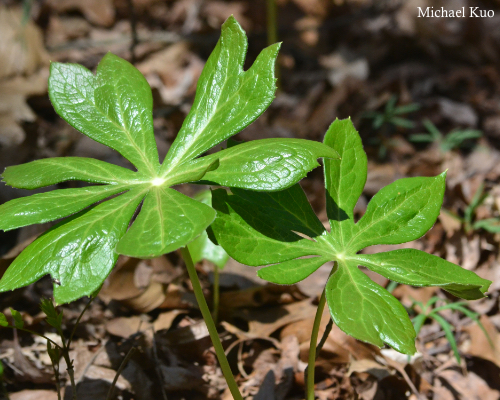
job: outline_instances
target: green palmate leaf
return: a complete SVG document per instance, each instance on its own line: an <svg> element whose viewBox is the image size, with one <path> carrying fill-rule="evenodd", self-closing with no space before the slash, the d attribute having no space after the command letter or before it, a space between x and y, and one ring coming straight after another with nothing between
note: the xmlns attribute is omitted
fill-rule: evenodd
<svg viewBox="0 0 500 400"><path fill-rule="evenodd" d="M23 329L24 327L24 322L22 318L22 316L18 311L11 308L10 307L11 314L13 318L14 322L14 326L19 329Z"/></svg>
<svg viewBox="0 0 500 400"><path fill-rule="evenodd" d="M421 177L400 179L380 190L369 203L365 214L356 225L351 242L352 251L356 252L365 247L377 244L398 244L417 239L424 235L433 225L438 217L443 199L445 186L445 173L432 178Z"/></svg>
<svg viewBox="0 0 500 400"><path fill-rule="evenodd" d="M59 283L54 285L54 297L57 303L63 303L72 301L84 295L90 295L99 287L114 265L118 256L114 251L117 242L123 235L134 212L145 193L140 190L134 190L101 204L69 221L60 225L46 233L26 248L14 261L5 273L0 283L0 291L12 290L19 287L28 285L45 275L49 274Z"/></svg>
<svg viewBox="0 0 500 400"><path fill-rule="evenodd" d="M212 195L212 204L217 213L217 218L211 226L218 243L227 251L230 256L245 264L255 266L281 262L304 256L320 254L319 243L300 236L294 232L303 233L311 237L316 237L326 231L313 212L300 186L296 185L289 189L279 192L265 193L257 193L248 191L234 190L238 195L228 195L226 191L222 189L214 191Z"/></svg>
<svg viewBox="0 0 500 400"><path fill-rule="evenodd" d="M155 257L173 251L195 239L211 224L215 217L215 211L207 205L192 199L172 189L163 187L155 187L148 193L141 211L132 226L118 244L117 249L118 253L136 257L148 258Z"/></svg>
<svg viewBox="0 0 500 400"><path fill-rule="evenodd" d="M478 299L483 297L491 282L481 278L471 271L462 268L439 257L414 249L401 249L398 250L374 254L359 254L351 258L356 262L394 281L415 286L439 286L452 294L465 299L470 300Z"/></svg>
<svg viewBox="0 0 500 400"><path fill-rule="evenodd" d="M6 184L17 188L26 189L33 189L56 184L61 182L75 180L97 183L110 184L133 184L141 181L140 177L130 170L95 159L78 157L63 157L39 160L28 163L15 166L7 167L2 176L3 180Z"/></svg>
<svg viewBox="0 0 500 400"><path fill-rule="evenodd" d="M45 193L41 193L26 197L15 199L0 206L0 229L7 231L24 226L52 221L75 213L86 207L111 196L127 190L127 187L122 185L117 186L107 185L73 189L62 189Z"/></svg>
<svg viewBox="0 0 500 400"><path fill-rule="evenodd" d="M339 262L338 268L328 280L325 290L328 305L334 322L345 332L361 340L380 346L386 343L400 352L407 354L412 354L416 351L414 343L416 335L414 328L404 308L394 297L359 270L356 264L349 262Z"/></svg>
<svg viewBox="0 0 500 400"><path fill-rule="evenodd" d="M312 169L319 165L316 159L323 157L338 158L338 154L330 148L320 143L299 139L265 139L236 145L206 158L218 158L220 162L220 167L206 173L203 179L219 185L246 189L272 191L286 189L301 179Z"/></svg>
<svg viewBox="0 0 500 400"><path fill-rule="evenodd" d="M274 74L275 62L280 45L276 44L264 49L258 56L251 68L247 71L243 71L243 65L247 49L247 41L245 33L232 16L222 25L222 34L201 75L198 84L194 104L169 152L161 169L161 175L165 176L174 166L186 160L196 157L212 147L235 134L258 118L266 109L274 98L276 88Z"/></svg>
<svg viewBox="0 0 500 400"><path fill-rule="evenodd" d="M229 256L225 250L220 246L215 244L210 240L206 231L204 231L200 236L187 245L194 264L204 259L209 261L216 265L219 269L223 269L229 259ZM212 204L212 196L210 190L206 190L198 193L194 198L206 205L211 206Z"/></svg>
<svg viewBox="0 0 500 400"><path fill-rule="evenodd" d="M93 139L118 151L139 170L151 175L156 174L159 168L158 154L153 133L152 104L152 96L150 87L140 72L128 62L108 52L98 65L96 77L82 65L70 64L52 63L50 68L49 95L56 112L75 128Z"/></svg>

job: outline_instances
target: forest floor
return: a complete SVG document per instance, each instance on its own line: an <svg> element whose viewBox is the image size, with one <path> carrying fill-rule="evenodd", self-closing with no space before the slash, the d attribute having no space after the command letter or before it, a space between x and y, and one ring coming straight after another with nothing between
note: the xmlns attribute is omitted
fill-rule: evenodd
<svg viewBox="0 0 500 400"><path fill-rule="evenodd" d="M420 249L444 258L493 281L487 298L463 304L472 314L447 308L438 313L452 327L450 336L434 318L428 318L417 337L417 354L409 359L389 348L380 349L353 339L334 326L316 362L316 394L318 399L375 399L492 400L500 398L500 178L500 2L492 0L441 0L438 5L447 9L474 6L495 12L492 18L418 18L417 8L436 5L430 0L387 1L353 0L278 0L278 40L283 42L279 59L279 89L274 103L258 120L235 137L241 141L275 137L321 140L333 119L351 117L362 138L369 159L367 184L355 211L358 219L377 190L401 177L435 175L448 170L443 208L434 229L417 241L395 246L371 246L370 252L406 247ZM75 131L56 115L46 93L49 61L80 63L93 70L108 50L134 63L153 87L155 135L162 160L192 103L198 77L219 36L221 23L232 13L249 35L248 67L267 42L266 1L176 0L59 0L33 1L24 21L20 2L3 0L0 9L0 168L52 156L87 156L126 166L119 154ZM122 257L77 327L72 348L79 400L104 399L120 365L131 348L136 349L118 378L114 399L230 399L180 255L173 253L149 261ZM304 399L304 376L314 312L332 265L326 265L299 285L275 286L257 278L255 269L230 260L220 275L219 331L240 389L247 400ZM0 328L1 383L4 396L14 400L53 400L57 398L53 372L45 341L24 332ZM40 299L52 297L52 281L49 276L23 289L0 294L0 310L10 316L9 306L21 312L27 328L59 340L39 310ZM413 317L459 300L436 288L392 287L393 292ZM50 225L44 224L0 234L0 273L4 272L16 255ZM318 167L301 183L319 218L327 224L322 170ZM88 298L62 306L64 332L69 335ZM196 265L209 303L213 294L213 265L204 260ZM0 186L0 203L31 193ZM389 280L365 270L378 283L387 288ZM63 387L69 400L68 379L61 367ZM191 185L185 192L192 195L200 188ZM321 336L330 317L324 314Z"/></svg>

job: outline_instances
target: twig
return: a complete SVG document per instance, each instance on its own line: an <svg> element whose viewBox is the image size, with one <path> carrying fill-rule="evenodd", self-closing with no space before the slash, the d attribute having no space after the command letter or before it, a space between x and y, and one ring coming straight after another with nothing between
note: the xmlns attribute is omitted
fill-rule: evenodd
<svg viewBox="0 0 500 400"><path fill-rule="evenodd" d="M106 400L111 400L111 399L113 395L115 386L118 379L121 373L125 367L135 351L138 350L134 347L132 347L128 352L117 370L114 378L110 388L106 397Z"/></svg>
<svg viewBox="0 0 500 400"><path fill-rule="evenodd" d="M157 351L156 340L156 332L153 325L152 329L153 335L153 356L155 360L155 369L157 373L158 377L160 381L160 387L162 394L164 400L168 400L163 383L163 376L159 367L159 360Z"/></svg>
<svg viewBox="0 0 500 400"><path fill-rule="evenodd" d="M127 0L129 11L130 16L129 17L131 29L132 39L130 46L131 62L133 64L135 64L136 60L135 49L138 43L139 43L137 31L137 24L134 7L133 2L133 0Z"/></svg>

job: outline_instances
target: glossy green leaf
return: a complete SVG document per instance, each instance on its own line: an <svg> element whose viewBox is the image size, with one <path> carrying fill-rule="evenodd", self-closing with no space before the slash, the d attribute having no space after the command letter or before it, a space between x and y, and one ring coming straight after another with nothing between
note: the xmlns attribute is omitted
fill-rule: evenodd
<svg viewBox="0 0 500 400"><path fill-rule="evenodd" d="M329 147L321 143L300 139L264 139L237 145L221 151L209 157L219 159L220 165L215 169L206 173L203 179L222 186L265 191L274 191L286 189L304 177L312 169L319 165L317 159L321 157L338 158L338 154Z"/></svg>
<svg viewBox="0 0 500 400"><path fill-rule="evenodd" d="M118 253L134 257L149 258L156 257L175 250L188 244L203 232L211 224L215 217L215 211L207 205L192 199L172 189L164 187L153 187L148 194L137 218L129 230L118 243L117 249Z"/></svg>
<svg viewBox="0 0 500 400"><path fill-rule="evenodd" d="M360 254L353 256L352 260L391 280L401 283L416 286L438 286L458 297L470 300L483 298L491 282L481 278L471 271L462 268L439 257L414 249L401 249L392 251L373 254Z"/></svg>
<svg viewBox="0 0 500 400"><path fill-rule="evenodd" d="M258 272L259 277L271 283L284 284L294 284L299 282L306 278L327 262L330 261L331 258L319 256L320 257L300 258L291 260L262 268Z"/></svg>
<svg viewBox="0 0 500 400"><path fill-rule="evenodd" d="M421 177L400 179L380 190L369 203L365 214L356 225L349 245L354 253L365 247L377 244L399 244L420 238L432 227L438 217L443 199L445 187L445 172L435 177Z"/></svg>
<svg viewBox="0 0 500 400"><path fill-rule="evenodd" d="M137 174L125 168L95 159L79 157L59 157L39 160L15 166L7 167L2 175L3 181L8 185L22 189L33 189L56 184L62 182L75 180L95 183L112 184L133 184L141 181Z"/></svg>
<svg viewBox="0 0 500 400"><path fill-rule="evenodd" d="M115 263L118 255L114 250L118 241L126 231L129 222L145 193L140 190L133 190L99 205L68 222L62 224L42 235L25 249L14 261L5 273L0 281L0 291L12 290L19 287L25 286L48 274L58 282L54 284L54 297L57 303L65 303L92 293L100 286L111 270Z"/></svg>
<svg viewBox="0 0 500 400"><path fill-rule="evenodd" d="M274 98L276 88L274 72L276 59L280 44L275 44L268 47L261 52L251 67L246 71L242 70L247 49L247 39L245 33L232 15L223 23L221 36L214 50L208 59L198 82L196 94L192 108L168 153L160 172L163 177L174 167L184 161L197 157L212 147L237 133L258 118L267 108Z"/></svg>
<svg viewBox="0 0 500 400"><path fill-rule="evenodd" d="M43 223L65 217L108 197L126 191L127 187L123 185L107 185L105 186L97 186L73 189L61 189L12 200L0 206L0 229L6 231L33 224Z"/></svg>
<svg viewBox="0 0 500 400"><path fill-rule="evenodd" d="M374 282L358 269L357 265L351 262L339 262L338 268L330 277L325 288L325 292L332 319L339 328L350 335L358 339L381 347L385 342L398 351L405 354L414 354L416 350L414 342L416 335L414 328L403 306L390 294L383 288Z"/></svg>
<svg viewBox="0 0 500 400"><path fill-rule="evenodd" d="M24 327L24 322L22 318L22 316L19 311L10 308L11 314L13 318L14 322L14 326L19 329L23 329Z"/></svg>
<svg viewBox="0 0 500 400"><path fill-rule="evenodd" d="M299 232L311 237L319 236L324 232L324 228L315 215L299 185L295 185L285 191L266 193L259 193L234 189L235 194L229 196L224 189L212 191L212 204L217 213L217 217L211 227L219 244L227 251L230 256L245 264L256 266L281 262L304 256L321 254L321 245L317 242L302 237L294 232Z"/></svg>
<svg viewBox="0 0 500 400"><path fill-rule="evenodd" d="M213 243L209 238L206 231L205 231L193 241L187 245L194 264L204 259L209 261L216 265L219 269L223 269L229 259L229 256L225 250L220 246ZM205 190L198 193L194 198L195 199L209 206L213 205L212 204L211 190Z"/></svg>
<svg viewBox="0 0 500 400"><path fill-rule="evenodd" d="M152 104L152 96L150 87L140 72L128 62L112 54L108 53L99 63L96 76L84 67L76 64L51 63L49 82L49 96L57 113L76 129L93 139L116 150L131 162L138 170L151 175L156 174L159 168L158 154L153 133Z"/></svg>
<svg viewBox="0 0 500 400"><path fill-rule="evenodd" d="M363 190L366 181L367 173L367 158L361 140L350 119L339 120L337 119L332 124L325 135L324 143L336 150L340 157L340 161L329 159L325 160L325 185L327 192L327 211L332 229L337 229L337 225L342 221L349 219L353 223L353 210Z"/></svg>

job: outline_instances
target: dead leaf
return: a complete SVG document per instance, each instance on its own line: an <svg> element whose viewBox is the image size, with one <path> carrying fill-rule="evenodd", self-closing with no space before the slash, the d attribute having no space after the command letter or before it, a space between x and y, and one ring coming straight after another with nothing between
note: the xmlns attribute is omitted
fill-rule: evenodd
<svg viewBox="0 0 500 400"><path fill-rule="evenodd" d="M474 323L462 328L462 329L470 334L470 342L469 346L464 346L463 351L468 354L491 361L500 367L500 334L487 315L481 315L480 320L493 344L495 348L492 348L487 336L484 333L478 324Z"/></svg>
<svg viewBox="0 0 500 400"><path fill-rule="evenodd" d="M88 21L94 24L107 27L111 26L114 22L115 18L115 8L112 0L87 0L83 1L79 0L49 0L48 3L53 9L60 13L63 13L78 10L86 17Z"/></svg>
<svg viewBox="0 0 500 400"><path fill-rule="evenodd" d="M186 42L179 42L151 55L144 61L138 64L137 67L146 77L151 87L157 89L163 102L167 104L177 105L181 103L184 98L194 93L196 87L196 83L202 71L204 64L200 58L190 51Z"/></svg>
<svg viewBox="0 0 500 400"><path fill-rule="evenodd" d="M458 398L461 400L499 400L500 392L489 387L485 381L473 372L469 371L466 375L451 369L447 369L439 373L438 377L446 382L459 394Z"/></svg>
<svg viewBox="0 0 500 400"><path fill-rule="evenodd" d="M22 391L9 394L10 400L57 400L57 392L48 390L22 390Z"/></svg>
<svg viewBox="0 0 500 400"><path fill-rule="evenodd" d="M123 338L127 338L139 332L145 331L151 328L152 324L148 320L144 314L143 316L121 317L115 318L107 322L105 326L108 333Z"/></svg>

